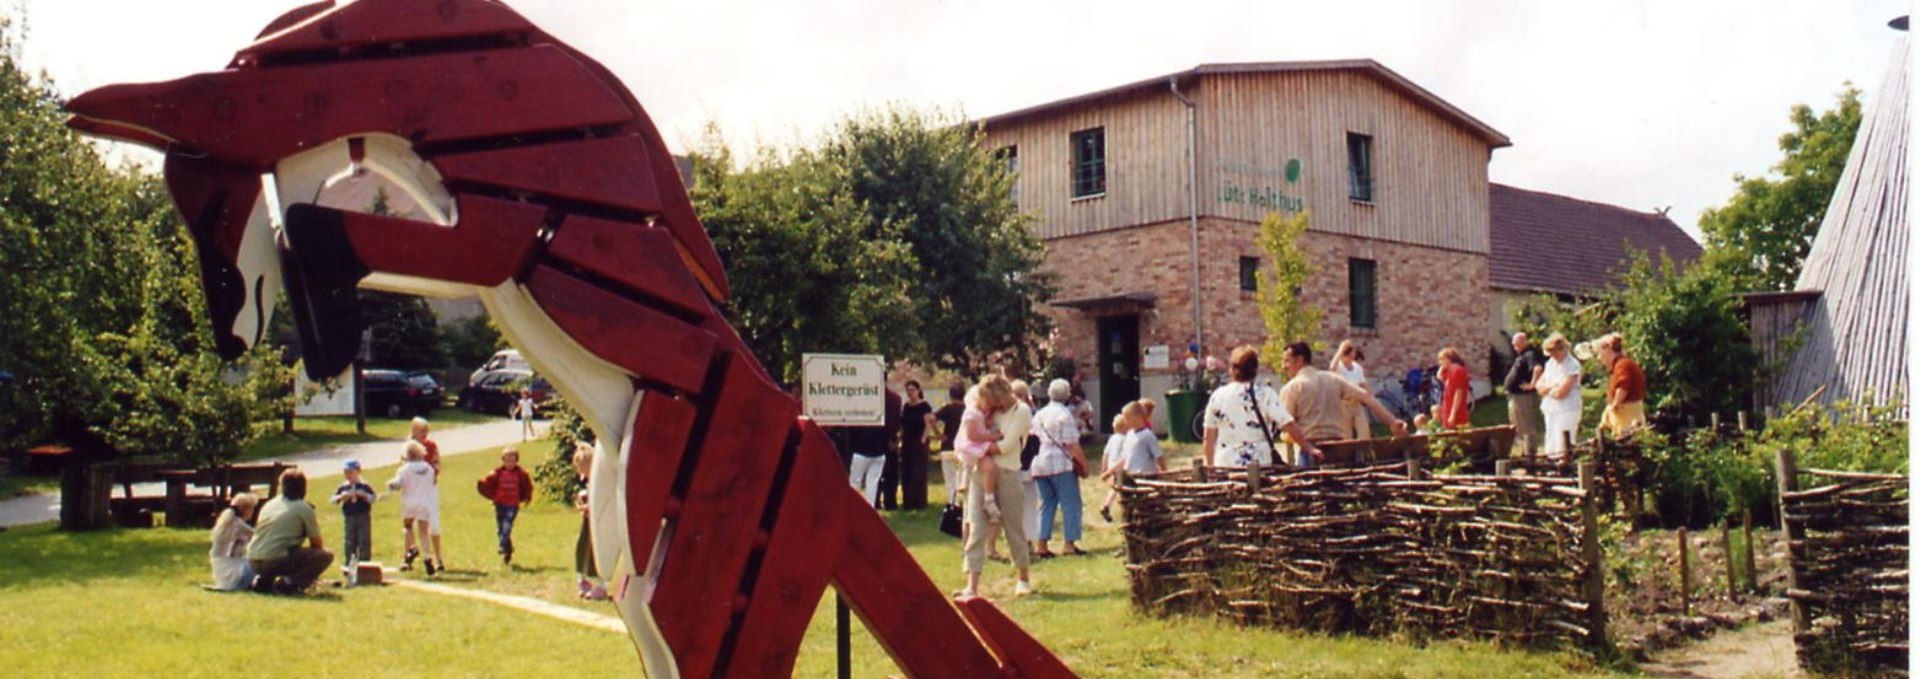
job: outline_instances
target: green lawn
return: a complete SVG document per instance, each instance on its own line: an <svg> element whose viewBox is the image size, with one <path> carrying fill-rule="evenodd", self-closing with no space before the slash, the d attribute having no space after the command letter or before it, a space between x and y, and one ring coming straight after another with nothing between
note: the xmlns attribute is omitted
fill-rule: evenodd
<svg viewBox="0 0 1920 679"><path fill-rule="evenodd" d="M357 433L355 417L350 416L297 417L293 434L283 434L278 422L266 425L267 429L244 449L238 460L242 461L277 458L326 447L404 438L408 433L410 419L395 419L372 416L367 417L367 434ZM435 410L429 417L436 430L462 425L500 421L502 417L450 408Z"/></svg>
<svg viewBox="0 0 1920 679"><path fill-rule="evenodd" d="M0 627L0 665L16 676L92 675L215 676L244 665L250 675L291 673L306 676L527 676L556 672L571 676L637 675L630 644L622 635L587 629L480 603L391 588L332 591L310 600L201 592L195 585L206 578L204 531L156 529L69 535L38 526L0 533L0 605L9 623ZM1607 676L1577 654L1505 651L1480 643L1445 643L1419 647L1372 639L1338 638L1244 629L1206 619L1153 619L1131 611L1116 532L1093 513L1105 491L1091 482L1084 485L1090 527L1084 545L1096 555L1042 560L1033 569L1037 595L1014 600L1009 566L990 564L984 591L1085 677L1354 677ZM520 514L514 567L503 567L495 554L491 506L470 489L498 456L484 452L449 457L443 470L447 552L454 570L439 579L446 584L524 595L612 614L610 606L577 601L573 594L572 549L579 516L566 507L542 501ZM889 513L889 522L944 591L961 586L958 542L936 531L938 510ZM834 668L832 595L824 598L803 645L796 676L830 676ZM853 641L855 677L887 677L898 673L856 619ZM397 501L375 505L375 558L391 561L401 552ZM338 547L340 517L330 506L321 508L322 525L330 547ZM315 495L323 497L339 479L315 479ZM535 462L549 453L540 443L522 457ZM391 474L383 469L367 480L382 487ZM396 642L405 637L423 641L416 649ZM1174 455L1190 455L1189 447L1177 446Z"/></svg>

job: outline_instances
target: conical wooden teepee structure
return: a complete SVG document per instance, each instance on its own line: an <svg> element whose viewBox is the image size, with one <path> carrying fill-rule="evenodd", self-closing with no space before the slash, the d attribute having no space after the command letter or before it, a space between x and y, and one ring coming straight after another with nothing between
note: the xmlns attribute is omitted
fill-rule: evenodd
<svg viewBox="0 0 1920 679"><path fill-rule="evenodd" d="M1908 38L1902 33L1880 87L1868 103L1852 150L1796 285L1805 343L1790 357L1770 389L1772 402L1793 405L1819 394L1817 401L1884 404L1904 400L1907 387L1908 252ZM1904 31L1905 21L1893 24Z"/></svg>

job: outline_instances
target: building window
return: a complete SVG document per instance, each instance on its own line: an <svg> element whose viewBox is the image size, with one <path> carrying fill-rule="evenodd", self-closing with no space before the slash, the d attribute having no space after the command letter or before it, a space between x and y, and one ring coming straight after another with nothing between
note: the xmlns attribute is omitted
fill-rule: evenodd
<svg viewBox="0 0 1920 679"><path fill-rule="evenodd" d="M1371 158L1372 144L1372 136L1350 132L1346 135L1349 161L1349 176L1350 198L1356 201L1373 202L1373 178Z"/></svg>
<svg viewBox="0 0 1920 679"><path fill-rule="evenodd" d="M1375 329L1377 320L1376 293L1376 262L1371 259L1348 259L1349 288L1350 326L1354 328L1367 329Z"/></svg>
<svg viewBox="0 0 1920 679"><path fill-rule="evenodd" d="M1240 289L1247 292L1257 291L1258 285L1258 276L1260 265L1260 259L1256 257L1239 257Z"/></svg>
<svg viewBox="0 0 1920 679"><path fill-rule="evenodd" d="M1102 195L1106 190L1105 156L1104 147L1104 128L1094 128L1071 133L1072 154L1071 197L1078 198Z"/></svg>
<svg viewBox="0 0 1920 679"><path fill-rule="evenodd" d="M1016 145L1008 145L996 149L993 153L994 160L1002 165L1005 172L1012 180L1009 190L1011 199L1017 204L1020 196L1019 183L1019 160L1018 149Z"/></svg>

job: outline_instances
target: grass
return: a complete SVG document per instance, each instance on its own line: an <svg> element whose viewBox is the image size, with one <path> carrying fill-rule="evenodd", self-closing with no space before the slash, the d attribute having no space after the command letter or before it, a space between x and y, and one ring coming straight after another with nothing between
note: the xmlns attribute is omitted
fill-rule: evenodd
<svg viewBox="0 0 1920 679"><path fill-rule="evenodd" d="M274 423L243 450L237 461L245 461L278 458L326 447L405 438L411 420L369 416L367 420L367 433L361 434L356 431L356 419L352 416L320 416L296 418L294 434L283 434L278 423ZM502 417L449 408L437 410L429 416L436 430L470 424L500 421Z"/></svg>
<svg viewBox="0 0 1920 679"><path fill-rule="evenodd" d="M202 592L195 586L206 578L205 532L159 529L62 535L43 525L0 533L0 604L9 622L0 628L0 665L16 676L95 675L213 676L244 664L249 673L293 673L305 676L529 676L556 672L580 676L636 675L637 665L627 638L484 604L392 588L340 590L303 600ZM1040 594L1015 600L1009 566L989 564L983 591L1084 677L1352 677L1607 676L1579 654L1505 651L1486 644L1454 642L1415 646L1380 640L1243 629L1208 619L1154 619L1131 610L1117 532L1093 513L1106 490L1091 482L1082 485L1088 510L1087 556L1037 561L1032 574ZM453 571L439 579L446 584L528 596L614 615L607 604L581 602L573 596L572 553L579 515L563 505L540 501L522 512L516 531L515 565L503 567L495 555L491 506L471 489L475 480L498 463L496 454L480 452L447 457L443 473L444 541ZM943 591L960 587L959 543L937 531L938 506L924 511L887 513L888 522ZM824 598L802 645L795 676L830 677L835 668L832 594ZM854 677L886 677L899 673L855 617L853 634ZM384 498L375 508L375 559L392 562L402 549L396 502ZM338 547L340 514L323 505L320 516L329 547ZM338 481L337 477L315 479L315 496L325 496ZM383 487L390 473L379 471L366 480ZM1173 446L1174 456L1191 456L1194 446ZM538 445L522 457L537 459L548 452ZM411 648L397 639L421 640Z"/></svg>

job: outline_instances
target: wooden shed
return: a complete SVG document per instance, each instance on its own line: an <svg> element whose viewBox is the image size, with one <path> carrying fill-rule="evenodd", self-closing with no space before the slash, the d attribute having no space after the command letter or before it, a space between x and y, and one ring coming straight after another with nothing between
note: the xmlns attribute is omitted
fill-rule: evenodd
<svg viewBox="0 0 1920 679"><path fill-rule="evenodd" d="M1903 399L1907 388L1907 328L1908 308L1907 254L1909 243L1907 211L1908 41L1903 35L1896 45L1883 81L1868 103L1855 142L1794 291L1750 294L1745 298L1756 343L1769 359L1784 360L1783 370L1756 391L1759 404L1797 404L1819 392L1818 401L1884 404ZM1904 31L1904 18L1893 25Z"/></svg>

